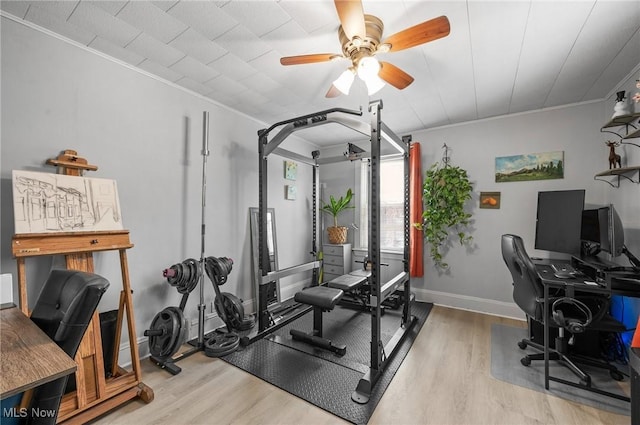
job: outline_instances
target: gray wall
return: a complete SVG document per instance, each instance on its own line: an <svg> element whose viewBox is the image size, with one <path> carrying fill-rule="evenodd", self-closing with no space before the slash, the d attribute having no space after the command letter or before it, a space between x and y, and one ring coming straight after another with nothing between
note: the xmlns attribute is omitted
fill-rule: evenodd
<svg viewBox="0 0 640 425"><path fill-rule="evenodd" d="M608 148L603 144L610 136L600 133L600 127L611 118L615 96L599 102L587 103L433 129L414 133L413 141L421 143L423 173L434 163L441 160L444 142L449 146L452 163L467 170L473 185L473 198L467 206L473 214L472 235L474 239L471 249L453 243L445 256L450 268L446 273L436 269L425 248L425 277L412 279L412 284L418 299L432 301L440 304L513 317L522 317L522 313L512 301L511 279L500 255L500 236L505 233L514 233L523 237L530 256L549 257L550 252L534 250L535 219L538 191L585 189L587 204L614 204L625 226L627 246L635 253L640 254L640 186L623 179L619 188L613 188L606 183L594 180L594 174L608 169ZM565 178L556 180L503 183L495 183L495 157L564 150L565 166ZM345 167L341 175L334 165L329 174L321 168L322 175L331 174L326 191L331 192L339 181L336 190L356 183L352 167ZM501 208L496 210L478 208L480 191L501 191ZM626 146L618 150L629 165L640 165L640 148ZM619 85L635 92L635 79L631 78ZM619 257L620 262L627 264L625 257ZM554 259L564 255L553 253ZM394 255L386 257L394 262ZM381 115L384 122L384 109Z"/></svg>
<svg viewBox="0 0 640 425"><path fill-rule="evenodd" d="M134 248L128 251L129 271L134 294L135 315L138 337L161 308L179 303L180 295L162 278L162 270L187 258L199 258L201 250L202 124L203 110L210 113L209 157L207 162L206 231L205 256L230 256L236 263L223 291L234 293L250 304L254 297L251 266L248 209L258 205L258 178L257 131L268 126L82 48L2 17L2 89L1 202L0 266L2 273L11 273L17 286L16 265L10 250L14 227L12 202L11 173L13 169L56 173L55 167L45 165L45 161L70 148L99 167L98 172L88 172L85 176L113 179L117 181L125 229L129 229ZM299 165L297 184L300 188L297 201L284 200L284 159L274 156L269 162L269 206L276 209L281 267L307 262L310 243L311 191L301 189L311 187L311 167ZM121 282L118 256L117 252L95 254L96 271L113 282L100 307L101 311L117 308ZM27 259L30 302L34 301L50 269L63 266L62 258ZM282 147L308 156L315 147L292 136ZM198 291L191 294L187 308L187 317L197 321ZM207 279L205 290L207 313L211 317L212 288ZM297 246L305 249L285 249Z"/></svg>
<svg viewBox="0 0 640 425"><path fill-rule="evenodd" d="M424 167L441 159L442 152L441 146L445 141L452 149L452 163L467 169L474 186L474 196L469 206L474 215L473 233L474 241L472 250L454 244L446 256L451 268L446 274L436 271L430 258L425 256L425 278L416 282L432 300L485 311L501 312L512 299L511 281L500 254L500 236L505 233L514 233L522 236L529 254L536 257L562 256L534 249L537 191L580 189L586 189L586 204L603 204L614 202L629 233L629 245L640 248L636 230L640 227L638 185L623 181L619 189L614 189L606 183L593 180L595 174L608 168L608 150L603 143L606 137L600 134L600 127L611 117L612 109L606 101L532 113L424 132L414 135L414 139L422 142ZM550 151L564 150L565 178L556 180L502 183L494 183L494 157ZM501 208L497 210L478 208L479 191L501 191ZM635 162L640 161L640 155L635 155Z"/></svg>

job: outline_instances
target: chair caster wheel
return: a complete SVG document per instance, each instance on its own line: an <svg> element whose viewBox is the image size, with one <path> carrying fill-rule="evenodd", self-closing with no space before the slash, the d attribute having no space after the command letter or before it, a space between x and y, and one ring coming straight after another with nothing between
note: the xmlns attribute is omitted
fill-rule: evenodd
<svg viewBox="0 0 640 425"><path fill-rule="evenodd" d="M617 370L611 370L610 373L611 378L617 381L622 381L624 380L624 376L622 373Z"/></svg>
<svg viewBox="0 0 640 425"><path fill-rule="evenodd" d="M520 361L522 365L526 366L530 366L531 362L531 360L527 357L522 357Z"/></svg>
<svg viewBox="0 0 640 425"><path fill-rule="evenodd" d="M517 344L520 349L525 349L527 346L527 344L522 341L519 341Z"/></svg>

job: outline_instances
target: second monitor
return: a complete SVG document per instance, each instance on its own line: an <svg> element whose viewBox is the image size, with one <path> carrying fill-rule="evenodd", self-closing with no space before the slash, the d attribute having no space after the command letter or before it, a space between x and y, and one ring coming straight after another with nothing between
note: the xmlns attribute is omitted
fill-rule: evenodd
<svg viewBox="0 0 640 425"><path fill-rule="evenodd" d="M579 256L581 251L581 219L584 206L585 190L564 190L562 191L544 191L538 193L535 244L535 249L564 253Z"/></svg>

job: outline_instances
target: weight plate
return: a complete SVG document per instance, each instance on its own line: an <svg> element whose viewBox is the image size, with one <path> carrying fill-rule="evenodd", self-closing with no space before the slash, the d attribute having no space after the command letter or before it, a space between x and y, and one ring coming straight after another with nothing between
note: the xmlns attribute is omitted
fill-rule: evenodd
<svg viewBox="0 0 640 425"><path fill-rule="evenodd" d="M179 322L181 323L179 335L175 343L174 352L172 355L179 349L181 345L185 343L187 339L189 327L188 319L184 315L183 311L178 307L172 306L174 307L168 307L173 310L178 318Z"/></svg>
<svg viewBox="0 0 640 425"><path fill-rule="evenodd" d="M180 337L182 322L178 314L170 306L157 314L154 318L151 324L150 330L154 331L159 330L163 332L159 335L154 335L149 337L149 348L150 352L153 356L161 359L170 357L176 352L179 345L177 342Z"/></svg>
<svg viewBox="0 0 640 425"><path fill-rule="evenodd" d="M233 261L226 257L207 257L204 264L206 273L209 278L214 285L221 286L225 284L228 278L228 274L232 271Z"/></svg>
<svg viewBox="0 0 640 425"><path fill-rule="evenodd" d="M182 294L189 293L194 290L198 283L200 274L199 271L198 262L194 259L189 258L180 263L174 265L169 268L174 272L173 275L167 278L167 282L172 286L177 288L178 292Z"/></svg>
<svg viewBox="0 0 640 425"><path fill-rule="evenodd" d="M245 317L243 304L241 299L232 294L224 292L220 297L216 297L214 304L219 317L224 321L226 325L232 329L241 331L251 329L255 324L253 317L249 318ZM224 310L224 315L222 314Z"/></svg>
<svg viewBox="0 0 640 425"><path fill-rule="evenodd" d="M233 310L234 328L241 331L250 329L254 327L255 321L253 315L251 315L248 317L245 316L243 304L241 299L234 295L229 293L223 293L228 298Z"/></svg>
<svg viewBox="0 0 640 425"><path fill-rule="evenodd" d="M240 339L238 335L232 332L228 333L214 332L204 343L204 351L207 356L212 357L221 357L232 353L236 351L240 343Z"/></svg>

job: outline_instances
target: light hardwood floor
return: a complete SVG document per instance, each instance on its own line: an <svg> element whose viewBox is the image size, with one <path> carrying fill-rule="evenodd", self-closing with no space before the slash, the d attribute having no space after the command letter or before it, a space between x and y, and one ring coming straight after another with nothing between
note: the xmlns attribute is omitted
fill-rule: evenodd
<svg viewBox="0 0 640 425"><path fill-rule="evenodd" d="M368 424L608 424L630 424L630 418L567 401L554 396L502 382L492 377L490 371L490 341L491 323L498 323L526 327L525 322L435 306L404 361L375 410ZM154 389L156 399L148 405L137 399L94 422L100 424L335 424L347 423L339 418L220 360L206 357L203 353L198 353L178 363L183 370L180 374L173 376L151 364L147 359L143 360L143 381Z"/></svg>

